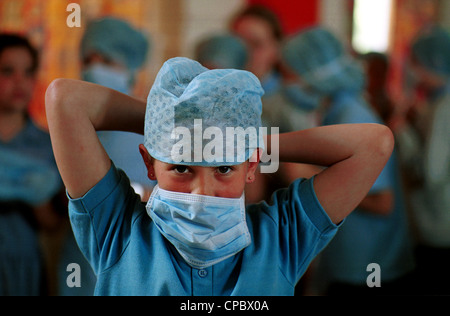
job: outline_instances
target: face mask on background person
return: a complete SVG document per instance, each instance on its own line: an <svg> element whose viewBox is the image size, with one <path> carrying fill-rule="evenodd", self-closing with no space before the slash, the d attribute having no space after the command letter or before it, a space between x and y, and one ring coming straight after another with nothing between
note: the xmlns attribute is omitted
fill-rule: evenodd
<svg viewBox="0 0 450 316"><path fill-rule="evenodd" d="M159 230L173 245L190 266L199 269L203 269L222 261L236 254L251 243L251 239L246 222L244 194L239 198L226 198L167 191L156 186L146 206L147 211Z"/></svg>
<svg viewBox="0 0 450 316"><path fill-rule="evenodd" d="M100 63L96 63L89 66L82 72L82 76L83 80L93 83L98 84L125 94L129 94L131 90L131 85L132 79L130 73L126 70L122 70Z"/></svg>

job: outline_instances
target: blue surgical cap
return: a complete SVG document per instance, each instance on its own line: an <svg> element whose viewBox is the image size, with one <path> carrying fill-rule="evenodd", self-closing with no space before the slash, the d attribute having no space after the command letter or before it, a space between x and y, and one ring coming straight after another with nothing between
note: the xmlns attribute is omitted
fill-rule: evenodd
<svg viewBox="0 0 450 316"><path fill-rule="evenodd" d="M248 58L248 54L244 43L238 38L229 34L221 34L212 36L203 41L198 45L196 53L196 59L203 65L209 68L230 69L244 69Z"/></svg>
<svg viewBox="0 0 450 316"><path fill-rule="evenodd" d="M308 84L318 92L325 95L329 95L344 90L352 90L359 91L364 87L365 81L365 77L362 68L344 49L341 43L332 33L325 29L320 27L315 27L299 33L290 38L282 47L282 56L287 65Z"/></svg>
<svg viewBox="0 0 450 316"><path fill-rule="evenodd" d="M94 21L88 24L86 31L81 41L81 56L85 58L93 53L98 53L116 62L121 63L132 71L137 70L145 61L149 49L150 43L142 33L135 29L129 24L122 20L110 17L107 17L102 19Z"/></svg>
<svg viewBox="0 0 450 316"><path fill-rule="evenodd" d="M240 164L249 159L256 148L265 148L260 130L262 106L261 101L263 90L258 79L251 73L243 70L227 69L209 70L196 61L181 57L176 57L164 63L157 76L148 97L145 123L144 144L150 155L156 159L167 163L188 165L209 166L219 166ZM239 142L238 137L234 137L239 131L244 133L245 142ZM180 160L180 153L186 156Z"/></svg>
<svg viewBox="0 0 450 316"><path fill-rule="evenodd" d="M450 34L442 28L438 26L433 26L421 32L412 44L412 53L415 59L424 67L433 72L445 76L447 79L450 75Z"/></svg>

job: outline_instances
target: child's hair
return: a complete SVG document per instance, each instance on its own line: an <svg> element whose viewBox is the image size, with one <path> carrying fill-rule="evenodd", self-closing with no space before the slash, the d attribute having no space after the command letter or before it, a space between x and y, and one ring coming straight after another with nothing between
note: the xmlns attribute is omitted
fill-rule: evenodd
<svg viewBox="0 0 450 316"><path fill-rule="evenodd" d="M151 156L158 160L168 163L207 166L235 165L247 161L255 149L264 147L262 136L259 132L261 125L261 113L262 109L261 98L264 92L258 79L251 73L243 70L227 69L209 70L196 61L187 58L177 57L166 61L157 76L148 97L147 110L145 124L145 135L144 144ZM209 139L213 138L213 142L203 141L202 137L207 130L215 136L209 135ZM245 139L242 143L235 139L232 132L236 132ZM204 157L204 153L212 153Z"/></svg>
<svg viewBox="0 0 450 316"><path fill-rule="evenodd" d="M34 74L37 70L39 65L39 59L38 52L31 44L28 39L22 36L14 34L0 33L0 56L6 49L13 48L22 48L26 49L29 53L32 59L32 71Z"/></svg>
<svg viewBox="0 0 450 316"><path fill-rule="evenodd" d="M254 17L264 21L269 25L273 36L278 42L282 41L284 36L282 27L280 22L278 18L273 11L261 5L253 5L246 8L240 12L232 19L231 24L231 29L240 19L247 17Z"/></svg>

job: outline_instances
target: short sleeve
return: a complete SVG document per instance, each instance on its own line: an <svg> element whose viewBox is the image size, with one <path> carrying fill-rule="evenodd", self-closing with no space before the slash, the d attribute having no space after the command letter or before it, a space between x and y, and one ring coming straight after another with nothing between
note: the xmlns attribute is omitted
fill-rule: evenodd
<svg viewBox="0 0 450 316"><path fill-rule="evenodd" d="M278 235L274 240L279 244L273 246L279 248L279 265L285 276L294 286L306 270L309 264L313 259L328 243L334 236L339 226L333 223L319 202L315 193L313 185L314 178L310 179L299 179L295 181L286 189L280 190L275 193L272 200L274 202L265 210L277 225Z"/></svg>
<svg viewBox="0 0 450 316"><path fill-rule="evenodd" d="M128 179L123 171L118 169L112 164L111 168L102 180L98 183L82 197L77 199L71 199L69 196L69 215L73 231L79 247L97 275L117 262L128 244L132 226L136 219L143 213L139 196L135 194Z"/></svg>

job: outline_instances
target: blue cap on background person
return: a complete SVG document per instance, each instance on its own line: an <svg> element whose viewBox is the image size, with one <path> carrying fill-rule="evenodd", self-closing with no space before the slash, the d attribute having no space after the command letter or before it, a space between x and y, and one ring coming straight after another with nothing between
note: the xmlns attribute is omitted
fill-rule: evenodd
<svg viewBox="0 0 450 316"><path fill-rule="evenodd" d="M340 41L329 31L321 27L315 27L298 33L287 40L282 47L282 57L287 65L306 83L317 92L325 95L329 95L344 90L353 90L357 91L363 89L365 82L365 76L362 68L350 55L344 48Z"/></svg>
<svg viewBox="0 0 450 316"><path fill-rule="evenodd" d="M86 81L101 85L125 94L132 94L136 73L145 62L151 50L151 39L125 21L114 17L107 17L92 21L88 24L80 45L81 56L83 60L82 79ZM138 150L138 146L143 143L143 135L118 131L98 131L98 136L108 154L117 167L125 171L136 191L138 191L138 184L147 187L153 186L146 174L146 169Z"/></svg>
<svg viewBox="0 0 450 316"><path fill-rule="evenodd" d="M450 76L450 35L448 31L438 26L432 26L419 33L419 34L413 42L411 49L413 57L418 63L430 71L431 71L448 79Z"/></svg>
<svg viewBox="0 0 450 316"><path fill-rule="evenodd" d="M131 71L135 71L144 64L147 54L150 49L151 44L144 34L134 28L128 22L112 17L106 17L99 20L92 21L88 25L85 33L81 41L81 56L85 58L94 53L100 54L106 58L125 66Z"/></svg>
<svg viewBox="0 0 450 316"><path fill-rule="evenodd" d="M216 34L200 42L196 49L196 60L200 62L204 66L210 69L244 69L248 59L248 53L244 43L238 38L230 34Z"/></svg>
<svg viewBox="0 0 450 316"><path fill-rule="evenodd" d="M177 57L166 61L160 70L148 97L145 125L145 139L144 144L151 156L165 163L205 166L219 166L240 164L249 159L256 148L264 148L262 137L258 132L261 125L261 116L262 108L261 97L264 92L258 79L249 71L230 69L221 69L209 70L196 61L181 57ZM182 127L187 129L194 138L196 131L200 129L201 137L208 127L213 127L225 137L227 127L246 129L250 127L255 128L258 134L254 139L252 135L246 136L245 148L236 148L239 144L234 141L221 140L223 145L222 153L218 159L209 162L204 156L199 162L191 156L197 154L199 147L195 143L202 140L195 139L190 143L193 147L185 148L190 151L188 159L183 161L175 161L172 154L172 150L179 141L178 137L172 134L177 127ZM206 140L200 143L200 149L205 151L205 146L211 140ZM227 153L233 153L232 160L228 159Z"/></svg>

